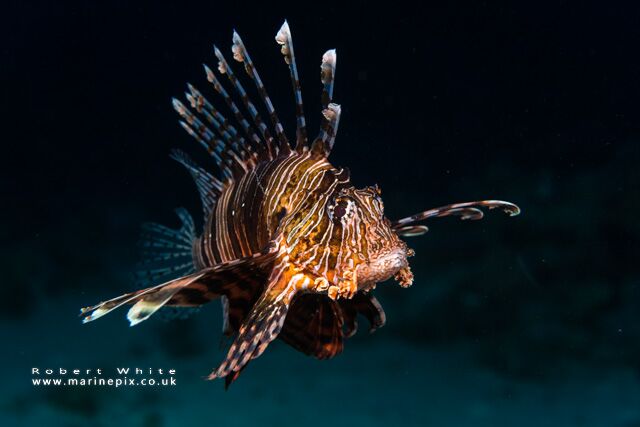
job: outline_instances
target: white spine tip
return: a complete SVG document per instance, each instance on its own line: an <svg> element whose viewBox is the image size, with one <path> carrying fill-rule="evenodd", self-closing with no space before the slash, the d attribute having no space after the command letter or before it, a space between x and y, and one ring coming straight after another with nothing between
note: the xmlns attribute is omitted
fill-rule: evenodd
<svg viewBox="0 0 640 427"><path fill-rule="evenodd" d="M220 59L222 58L222 54L221 52L215 44L213 47L214 48L214 52L215 56L219 58Z"/></svg>
<svg viewBox="0 0 640 427"><path fill-rule="evenodd" d="M176 97L172 98L172 104L174 109L180 113L181 113L185 110L184 106L181 101L180 102Z"/></svg>
<svg viewBox="0 0 640 427"><path fill-rule="evenodd" d="M187 92L185 92L185 96L192 108L196 109L197 108L197 104L196 100L192 94Z"/></svg>
<svg viewBox="0 0 640 427"><path fill-rule="evenodd" d="M322 111L323 116L328 120L331 122L336 122L339 117L340 113L341 113L340 106L336 104L329 104L327 108Z"/></svg>
<svg viewBox="0 0 640 427"><path fill-rule="evenodd" d="M285 20L275 37L275 39L277 43L282 45L286 43L287 39L291 37L290 29L288 24L286 20Z"/></svg>
<svg viewBox="0 0 640 427"><path fill-rule="evenodd" d="M128 310L127 317L130 323L130 327L134 326L140 323L150 317L160 306L160 305L149 303L141 299Z"/></svg>
<svg viewBox="0 0 640 427"><path fill-rule="evenodd" d="M216 79L211 69L205 64L203 64L203 65L207 79L209 82L214 83Z"/></svg>
<svg viewBox="0 0 640 427"><path fill-rule="evenodd" d="M326 51L323 55L322 60L323 64L326 64L331 66L334 67L336 62L337 56L336 49L331 49Z"/></svg>

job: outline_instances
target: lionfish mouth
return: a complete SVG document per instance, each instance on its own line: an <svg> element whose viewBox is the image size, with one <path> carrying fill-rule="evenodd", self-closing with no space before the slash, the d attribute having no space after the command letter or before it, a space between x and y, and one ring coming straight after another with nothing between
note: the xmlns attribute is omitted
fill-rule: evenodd
<svg viewBox="0 0 640 427"><path fill-rule="evenodd" d="M377 283L385 281L395 276L402 286L406 286L407 281L398 278L399 275L407 276L410 272L407 259L411 250L403 247L399 247L373 258L369 261L358 266L357 274L359 282L359 288L364 290L372 288Z"/></svg>

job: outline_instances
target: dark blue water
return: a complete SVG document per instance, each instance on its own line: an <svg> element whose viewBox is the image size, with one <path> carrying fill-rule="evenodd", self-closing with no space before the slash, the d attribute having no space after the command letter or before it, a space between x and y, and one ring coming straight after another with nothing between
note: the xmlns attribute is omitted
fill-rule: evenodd
<svg viewBox="0 0 640 427"><path fill-rule="evenodd" d="M640 301L639 244L640 78L638 8L629 4L589 6L583 3L528 6L464 2L446 5L313 4L285 7L281 5L161 4L154 2L104 4L13 2L2 11L1 108L3 125L0 314L2 318L2 377L0 381L0 425L51 426L294 425L580 426L640 426ZM451 202L491 198L518 202L524 213L515 219L493 212L483 221L434 220L427 235L408 240L416 255L411 261L416 280L408 290L389 282L378 286L377 294L387 313L387 326L369 336L364 318L358 335L346 342L345 352L329 362L306 357L277 340L225 393L222 383L202 379L222 360L229 342L222 343L220 305L211 303L190 319L168 322L154 318L130 329L121 310L87 326L80 323L77 309L132 289L139 225L150 220L177 226L173 208L184 205L197 219L201 210L191 178L167 154L176 146L207 162L200 148L180 129L169 99L182 93L187 81L206 87L201 62L213 63L212 42L228 51L233 27L240 32L292 138L295 124L288 75L273 37L285 17L291 25L311 130L319 126L319 63L325 49L338 48L335 100L344 107L332 163L350 168L356 185L381 185L387 216L392 219ZM32 384L33 367L79 369L128 367L176 369L176 387L37 387Z"/></svg>

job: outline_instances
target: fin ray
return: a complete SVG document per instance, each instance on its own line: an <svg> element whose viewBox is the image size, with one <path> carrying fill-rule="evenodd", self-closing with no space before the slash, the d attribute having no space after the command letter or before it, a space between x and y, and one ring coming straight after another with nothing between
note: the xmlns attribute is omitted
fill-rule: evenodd
<svg viewBox="0 0 640 427"><path fill-rule="evenodd" d="M154 286L129 293L81 310L81 315L84 323L95 320L126 304L134 304L128 315L129 319L134 325L146 319L161 307L166 306L192 307L204 304L222 295L228 295L231 290L254 277L258 277L270 269L276 257L277 252L270 246L263 251L250 256L203 269L197 272Z"/></svg>
<svg viewBox="0 0 640 427"><path fill-rule="evenodd" d="M303 294L297 296L292 302L292 306L279 338L297 350L320 359L327 359L333 357L343 351L343 334L342 330L344 322L342 303L332 300L324 295L314 294Z"/></svg>
<svg viewBox="0 0 640 427"><path fill-rule="evenodd" d="M320 133L314 142L312 147L312 151L327 158L333 147L341 114L341 106L332 102L335 72L337 57L336 50L332 49L325 52L322 58L321 67L321 81L323 88L321 98L322 111Z"/></svg>
<svg viewBox="0 0 640 427"><path fill-rule="evenodd" d="M304 113L301 86L299 79L298 74L293 45L291 32L286 19L275 37L276 42L281 46L281 53L283 54L285 61L289 68L296 106L296 121L297 125L296 136L296 151L301 152L304 146L308 144L306 125L306 121Z"/></svg>
<svg viewBox="0 0 640 427"><path fill-rule="evenodd" d="M251 146L247 144L245 139L240 135L235 127L229 123L228 119L221 113L192 85L188 83L189 93L185 93L186 98L190 103L193 109L204 116L210 124L212 124L218 133L223 139L227 149L238 156L242 161L239 165L246 171L245 163L253 161L252 157L254 153Z"/></svg>
<svg viewBox="0 0 640 427"><path fill-rule="evenodd" d="M206 219L212 211L223 188L222 182L213 176L194 162L187 154L180 150L174 149L171 153L170 157L180 163L188 170L196 184L199 193L204 215Z"/></svg>
<svg viewBox="0 0 640 427"><path fill-rule="evenodd" d="M221 73L226 75L237 93L246 109L249 113L255 125L260 132L266 144L268 154L270 159L275 158L276 151L275 142L268 128L255 106L251 101L244 88L237 78L237 77L219 49L214 45L214 53L219 62L218 68Z"/></svg>
<svg viewBox="0 0 640 427"><path fill-rule="evenodd" d="M246 119L229 94L216 77L213 71L205 64L203 64L207 79L214 87L217 93L221 95L234 116L237 122L242 128L249 142L259 157L264 158L267 153L266 147L261 142L261 140L251 125Z"/></svg>
<svg viewBox="0 0 640 427"><path fill-rule="evenodd" d="M256 303L249 316L240 329L238 336L230 348L226 358L217 369L209 375L209 379L224 377L242 369L250 360L258 357L262 354L270 342L276 338L282 329L288 308L288 303L282 298L271 298L270 293L265 293L261 299Z"/></svg>
<svg viewBox="0 0 640 427"><path fill-rule="evenodd" d="M278 117L277 113L256 68L252 61L244 44L238 33L234 30L233 35L233 44L232 49L234 59L239 62L244 63L245 70L254 82L258 91L260 97L264 103L279 141L279 146L276 146L276 151L281 151L286 155L290 150L290 146L282 125Z"/></svg>
<svg viewBox="0 0 640 427"><path fill-rule="evenodd" d="M253 306L247 317L240 326L238 335L231 346L224 361L209 375L208 379L226 377L234 372L240 371L249 361L260 356L266 348L280 333L283 327L290 304L298 289L301 280L307 280L302 273L292 274L291 267L286 261L288 257L279 257L271 273L265 289L258 300ZM278 252L283 254L282 248L278 248Z"/></svg>
<svg viewBox="0 0 640 427"><path fill-rule="evenodd" d="M225 152L226 145L224 141L219 138L178 99L173 98L172 103L177 113L185 120L179 122L185 131L204 147L207 151L214 159L216 163L221 170L225 179L230 179L232 175L232 165L234 160L236 165L242 168L244 164L234 152L230 151Z"/></svg>

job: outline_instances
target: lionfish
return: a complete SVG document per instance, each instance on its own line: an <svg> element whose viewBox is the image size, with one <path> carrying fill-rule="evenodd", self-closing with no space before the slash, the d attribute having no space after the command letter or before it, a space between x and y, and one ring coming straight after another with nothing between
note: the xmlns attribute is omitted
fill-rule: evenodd
<svg viewBox="0 0 640 427"><path fill-rule="evenodd" d="M296 105L296 124L295 145L289 141L266 89L240 36L233 31L232 58L241 64L256 88L269 120L265 120L220 50L214 46L218 75L205 64L206 78L226 105L233 123L190 83L186 95L187 105L175 98L172 105L181 118L180 124L214 159L222 173L217 177L199 166L182 151L173 150L171 156L186 168L195 181L204 210L203 232L198 236L191 216L183 209L176 210L183 225L176 230L157 224L146 224L148 239L145 246L151 263L147 271L147 279L159 284L126 294L81 310L84 322L92 321L125 304L133 304L126 315L132 326L144 321L162 307L198 307L220 297L223 309L223 334L235 337L225 359L207 378L212 379L224 377L226 387L234 381L251 360L259 357L276 337L302 352L320 359L330 358L342 352L344 339L353 336L357 330L357 315L364 315L373 331L385 324L385 314L373 291L377 284L393 277L403 288L411 285L414 278L406 259L415 254L401 238L424 234L428 227L416 223L432 218L452 215L474 220L484 217L481 208L500 208L514 217L521 210L514 204L494 199L447 205L394 221L385 218L380 190L377 185L360 189L351 184L348 168L335 168L328 159L333 147L341 115L341 106L332 102L337 57L335 49L324 52L321 64L321 125L317 138L308 137L301 92L290 28L285 21L275 37L289 71ZM236 97L230 94L220 80L225 76Z"/></svg>

